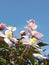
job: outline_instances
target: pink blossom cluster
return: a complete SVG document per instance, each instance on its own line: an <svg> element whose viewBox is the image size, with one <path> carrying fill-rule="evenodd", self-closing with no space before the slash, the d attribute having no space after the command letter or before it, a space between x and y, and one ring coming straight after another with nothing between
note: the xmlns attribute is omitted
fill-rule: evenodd
<svg viewBox="0 0 49 65"><path fill-rule="evenodd" d="M32 19L26 22L29 24L25 27L28 31L31 36L37 38L37 39L41 39L43 36L43 34L37 31L37 27L38 27L36 23L35 24L35 20L32 20Z"/></svg>

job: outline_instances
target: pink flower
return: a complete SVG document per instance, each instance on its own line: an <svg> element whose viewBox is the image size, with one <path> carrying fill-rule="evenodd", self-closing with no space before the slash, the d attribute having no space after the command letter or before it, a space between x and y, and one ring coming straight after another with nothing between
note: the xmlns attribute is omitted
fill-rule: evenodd
<svg viewBox="0 0 49 65"><path fill-rule="evenodd" d="M33 32L31 29L28 29L28 31L30 34L32 36L38 39L41 39L43 36L43 34L38 32L39 31L34 30Z"/></svg>
<svg viewBox="0 0 49 65"><path fill-rule="evenodd" d="M38 26L36 25L34 20L30 19L32 20L27 21L28 25L32 30L36 30Z"/></svg>
<svg viewBox="0 0 49 65"><path fill-rule="evenodd" d="M37 49L38 51L42 51L42 49L36 44L32 44L29 37L27 36L22 36L25 38L22 39L22 43L28 45L30 45Z"/></svg>
<svg viewBox="0 0 49 65"><path fill-rule="evenodd" d="M6 27L6 25L2 23L0 25L0 30L4 30Z"/></svg>

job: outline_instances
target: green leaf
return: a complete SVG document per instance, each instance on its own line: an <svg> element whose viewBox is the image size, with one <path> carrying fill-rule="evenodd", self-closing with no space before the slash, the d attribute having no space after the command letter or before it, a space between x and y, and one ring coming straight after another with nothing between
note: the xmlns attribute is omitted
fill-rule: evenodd
<svg viewBox="0 0 49 65"><path fill-rule="evenodd" d="M37 45L41 46L40 47L44 46L48 46L49 44L43 43L44 42L39 42Z"/></svg>
<svg viewBox="0 0 49 65"><path fill-rule="evenodd" d="M1 58L0 63L6 64L6 59L2 59Z"/></svg>

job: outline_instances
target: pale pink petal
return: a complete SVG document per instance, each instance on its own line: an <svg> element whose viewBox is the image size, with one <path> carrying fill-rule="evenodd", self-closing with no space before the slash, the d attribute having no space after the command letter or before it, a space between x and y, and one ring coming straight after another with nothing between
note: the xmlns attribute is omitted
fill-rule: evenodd
<svg viewBox="0 0 49 65"><path fill-rule="evenodd" d="M27 29L29 33L31 33L31 29L30 26L26 26L25 28Z"/></svg>
<svg viewBox="0 0 49 65"><path fill-rule="evenodd" d="M30 24L30 23L34 24L35 22L35 20L30 19L29 21L25 21Z"/></svg>
<svg viewBox="0 0 49 65"><path fill-rule="evenodd" d="M43 36L43 34L38 32L35 30L33 31L29 29L28 32L29 32L31 36L33 36L38 39L41 39Z"/></svg>
<svg viewBox="0 0 49 65"><path fill-rule="evenodd" d="M27 36L23 36L24 38L22 40L23 43L29 43L30 41L29 37Z"/></svg>
<svg viewBox="0 0 49 65"><path fill-rule="evenodd" d="M35 32L36 33L38 32L36 30L32 31L32 30L28 28L28 31L31 36L34 36Z"/></svg>
<svg viewBox="0 0 49 65"><path fill-rule="evenodd" d="M31 25L30 26L32 30L36 30L38 26L35 24Z"/></svg>
<svg viewBox="0 0 49 65"><path fill-rule="evenodd" d="M4 37L6 37L1 31L0 33L0 37L6 38Z"/></svg>
<svg viewBox="0 0 49 65"><path fill-rule="evenodd" d="M6 28L11 31L15 31L16 29L16 27L10 26L6 27Z"/></svg>
<svg viewBox="0 0 49 65"><path fill-rule="evenodd" d="M6 38L4 38L4 41L10 46L12 46L12 41L11 43L10 39Z"/></svg>
<svg viewBox="0 0 49 65"><path fill-rule="evenodd" d="M35 24L35 20L31 20L33 19L30 20L26 22L28 22L28 26L33 30L36 30L38 26Z"/></svg>
<svg viewBox="0 0 49 65"><path fill-rule="evenodd" d="M38 32L33 35L38 39L41 39L43 36L43 34Z"/></svg>
<svg viewBox="0 0 49 65"><path fill-rule="evenodd" d="M12 37L10 39L14 44L18 43L18 40L16 38Z"/></svg>

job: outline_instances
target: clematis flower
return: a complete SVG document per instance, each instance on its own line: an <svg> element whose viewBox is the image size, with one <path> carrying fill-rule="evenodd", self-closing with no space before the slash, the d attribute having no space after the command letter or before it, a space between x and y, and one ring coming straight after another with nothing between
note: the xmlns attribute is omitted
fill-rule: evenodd
<svg viewBox="0 0 49 65"><path fill-rule="evenodd" d="M36 25L34 20L30 20L26 22L29 24L25 27L27 29L31 36L35 37L37 39L41 39L43 36L43 34L38 32L37 30L36 32L36 30L38 26Z"/></svg>
<svg viewBox="0 0 49 65"><path fill-rule="evenodd" d="M33 30L36 30L38 26L35 24L35 20L31 20L33 19L30 20L26 22L28 22L28 26Z"/></svg>
<svg viewBox="0 0 49 65"><path fill-rule="evenodd" d="M25 38L22 39L22 43L28 45L30 45L37 49L38 51L42 51L42 50L37 44L31 43L30 38L27 36L22 36ZM35 40L34 37L33 39Z"/></svg>
<svg viewBox="0 0 49 65"><path fill-rule="evenodd" d="M14 45L12 44L17 44L18 42L19 41L15 38L6 38L5 36L4 41L10 46Z"/></svg>
<svg viewBox="0 0 49 65"><path fill-rule="evenodd" d="M16 29L16 27L10 26L8 26L7 29L11 31L15 31Z"/></svg>
<svg viewBox="0 0 49 65"><path fill-rule="evenodd" d="M12 32L8 30L6 30L4 35L1 31L0 33L0 37L2 37L6 43L10 46L14 45L12 44L17 44L18 42L18 40L16 38L12 37Z"/></svg>
<svg viewBox="0 0 49 65"><path fill-rule="evenodd" d="M6 25L2 23L0 25L0 30L4 30L6 27Z"/></svg>
<svg viewBox="0 0 49 65"><path fill-rule="evenodd" d="M7 36L1 32L0 33L0 37L4 39L3 40L10 46L12 45L12 43L8 37L7 39Z"/></svg>

